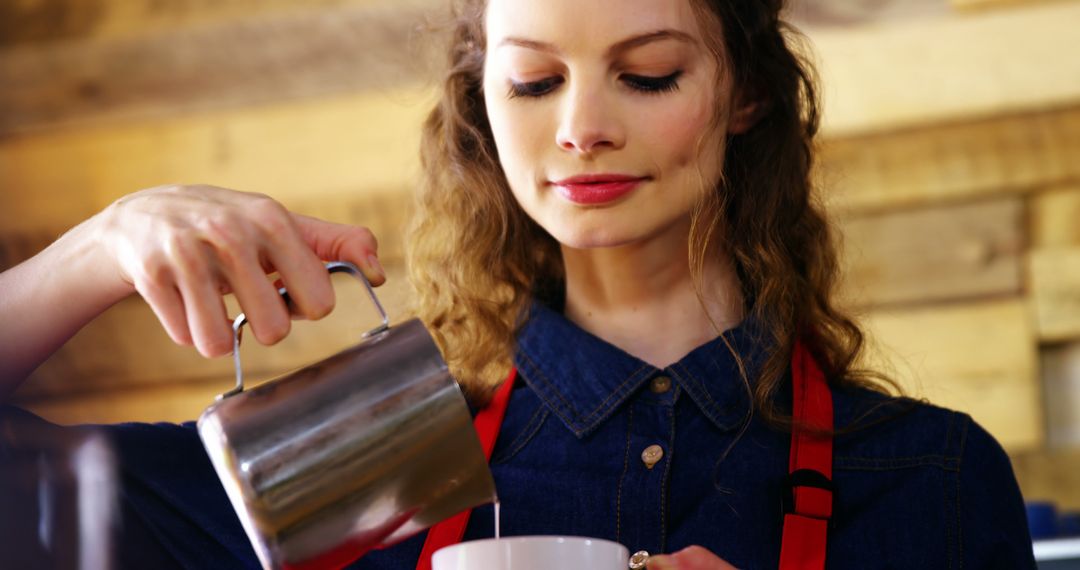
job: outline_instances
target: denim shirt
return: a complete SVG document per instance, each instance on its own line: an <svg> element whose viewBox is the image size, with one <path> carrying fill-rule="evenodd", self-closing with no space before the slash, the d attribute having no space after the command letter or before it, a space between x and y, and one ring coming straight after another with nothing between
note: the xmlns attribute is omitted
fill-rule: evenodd
<svg viewBox="0 0 1080 570"><path fill-rule="evenodd" d="M764 354L759 332L750 321L703 345L664 369L655 368L577 327L560 314L537 303L519 337L515 360L518 376L491 462L501 505L501 535L576 535L616 540L633 552L668 553L698 543L742 569L773 569L778 567L790 434L772 430L749 412L749 391L729 346L735 350L751 379ZM838 429L857 422L868 427L834 439L834 512L827 543L827 568L1035 568L1022 499L1008 457L996 441L966 414L858 389L833 389L835 424ZM192 423L109 425L122 460L125 546L119 558L134 567L181 568L259 568L258 562L203 451ZM369 553L349 568L384 570L414 569L425 535L421 534L390 548ZM493 506L474 509L464 540L493 537ZM790 410L790 377L779 391L778 404Z"/></svg>

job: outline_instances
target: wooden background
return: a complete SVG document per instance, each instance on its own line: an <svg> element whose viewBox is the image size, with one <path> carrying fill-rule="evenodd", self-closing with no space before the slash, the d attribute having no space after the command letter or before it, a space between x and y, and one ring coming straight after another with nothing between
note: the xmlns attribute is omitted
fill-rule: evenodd
<svg viewBox="0 0 1080 570"><path fill-rule="evenodd" d="M1026 496L1080 509L1080 142L1080 0L802 0L790 15L810 36L823 74L826 124L816 176L846 238L846 298L874 332L874 362L901 380L911 393L970 413L1008 448ZM172 0L27 0L0 3L0 267L12 266L125 193L166 182L205 183L272 194L293 209L337 221L368 225L379 236L390 279L380 294L395 316L407 311L409 292L402 275L402 229L417 176L418 127L432 99L442 0ZM231 361L201 359L192 349L173 346L140 299L127 299L94 322L42 367L17 393L17 402L61 423L192 420L230 381ZM340 284L341 308L322 323L298 323L289 339L276 347L244 346L249 377L266 378L349 346L373 319L356 286Z"/></svg>

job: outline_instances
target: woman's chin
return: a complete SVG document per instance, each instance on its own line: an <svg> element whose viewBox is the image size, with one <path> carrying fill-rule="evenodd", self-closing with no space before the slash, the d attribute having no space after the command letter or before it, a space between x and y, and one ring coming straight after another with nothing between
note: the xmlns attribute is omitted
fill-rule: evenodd
<svg viewBox="0 0 1080 570"><path fill-rule="evenodd" d="M627 245L643 237L627 231L622 231L612 228L587 228L575 227L573 228L557 228L553 231L549 229L549 233L564 247L575 249L587 249L610 248Z"/></svg>

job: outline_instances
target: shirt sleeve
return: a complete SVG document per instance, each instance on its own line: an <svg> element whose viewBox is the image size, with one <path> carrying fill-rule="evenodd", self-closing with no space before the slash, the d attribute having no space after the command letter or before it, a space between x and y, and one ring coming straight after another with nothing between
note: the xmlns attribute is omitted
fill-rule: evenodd
<svg viewBox="0 0 1080 570"><path fill-rule="evenodd" d="M121 497L134 524L142 525L182 568L260 568L257 558L203 448L194 424L144 423L128 423L103 426L114 445L120 469ZM131 528L125 520L125 529Z"/></svg>
<svg viewBox="0 0 1080 570"><path fill-rule="evenodd" d="M1023 499L1008 456L1002 447L982 426L969 418L963 443L958 484L959 546L963 568L985 568L1036 569Z"/></svg>

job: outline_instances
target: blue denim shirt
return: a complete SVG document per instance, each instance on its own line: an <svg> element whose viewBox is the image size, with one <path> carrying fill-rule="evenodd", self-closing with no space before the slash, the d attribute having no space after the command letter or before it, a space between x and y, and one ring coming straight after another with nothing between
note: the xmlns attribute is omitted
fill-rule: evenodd
<svg viewBox="0 0 1080 570"><path fill-rule="evenodd" d="M667 553L698 543L742 569L769 569L778 567L785 476L791 435L770 429L755 416L748 421L749 398L736 361L721 338L702 345L672 365L660 370L585 332L558 313L537 304L520 336L515 360L519 374L491 463L501 503L503 535L564 534L617 540L634 552ZM827 568L1035 568L1022 499L1007 456L997 442L967 415L924 404L891 399L867 390L832 390L837 428L859 421L871 426L834 439L834 514L827 547ZM155 568L258 568L257 560L205 456L193 424L126 424L109 427L123 459L125 532L133 538L121 560L161 559ZM397 570L414 568L425 536L419 535L391 548L370 553L351 568ZM745 323L723 335L743 358L751 377L763 353L754 325ZM494 536L492 506L475 509L466 531L466 540ZM780 405L790 406L790 379L780 390ZM653 448L652 466L642 458L645 449Z"/></svg>

